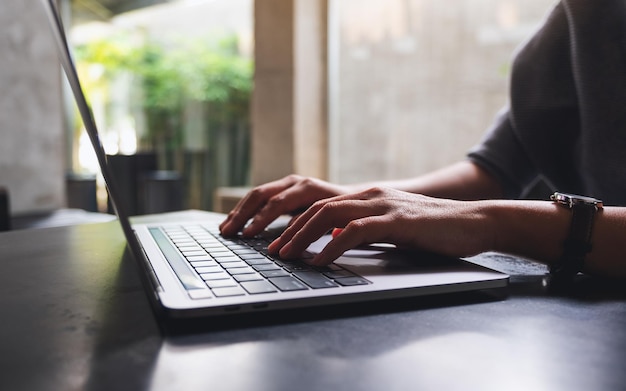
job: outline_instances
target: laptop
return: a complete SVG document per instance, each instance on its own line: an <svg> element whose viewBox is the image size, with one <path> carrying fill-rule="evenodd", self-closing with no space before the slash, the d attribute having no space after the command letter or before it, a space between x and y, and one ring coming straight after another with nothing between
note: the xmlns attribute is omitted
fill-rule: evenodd
<svg viewBox="0 0 626 391"><path fill-rule="evenodd" d="M108 164L92 114L84 95L72 60L62 24L53 0L42 0L58 47L59 57L75 98L77 106L95 151L115 210L134 258L138 264L147 294L156 310L167 319L213 318L234 313L258 313L275 310L293 309L398 298L403 298L507 287L508 275L459 259L452 259L431 254L399 249L391 245L377 244L349 250L332 265L325 267L311 267L304 260L288 261L267 254L268 237L261 235L251 239L221 237L217 226L226 216L221 214L208 214L206 221L131 224L121 202L115 176ZM319 252L332 237L326 235L306 249L309 255Z"/></svg>

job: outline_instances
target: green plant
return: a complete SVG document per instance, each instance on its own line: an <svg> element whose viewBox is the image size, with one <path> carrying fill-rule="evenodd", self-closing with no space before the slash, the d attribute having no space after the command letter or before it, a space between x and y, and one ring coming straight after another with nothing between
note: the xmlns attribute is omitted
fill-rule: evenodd
<svg viewBox="0 0 626 391"><path fill-rule="evenodd" d="M76 57L80 67L84 69L95 65L102 68L99 80L86 84L86 89L94 88L107 89L123 74L132 75L135 88L134 97L135 112L142 113L146 125L141 134L139 145L144 149L149 149L157 152L161 168L188 171L189 166L199 167L192 181L201 182L203 197L210 200L214 187L222 185L242 185L246 183L249 160L249 108L252 85L253 62L238 53L236 36L227 36L215 42L198 38L174 42L146 41L139 45L133 44L129 36L121 35L106 40L94 41L76 48ZM191 105L203 107L204 139L201 155L192 158L203 160L203 164L189 163L185 146L185 109ZM221 172L215 171L217 166L230 166L236 168ZM228 161L217 164L217 160Z"/></svg>
<svg viewBox="0 0 626 391"><path fill-rule="evenodd" d="M247 115L249 100L252 84L252 61L237 55L237 44L236 37L226 37L211 48L201 42L191 42L184 51L185 55L190 55L195 59L191 61L185 61L180 57L181 69L188 86L190 96L197 100L216 105L221 105L228 115Z"/></svg>
<svg viewBox="0 0 626 391"><path fill-rule="evenodd" d="M230 118L247 116L252 83L253 64L251 60L242 57L238 54L236 37L228 36L211 45L202 39L195 39L178 42L174 45L152 41L136 46L131 45L127 36L121 35L109 39L95 41L76 47L76 57L80 65L101 65L104 71L99 83L92 83L91 87L104 83L110 85L121 72L129 72L138 78L141 89L140 107L147 110L154 110L163 114L173 115L180 110L185 100L193 99L213 106Z"/></svg>

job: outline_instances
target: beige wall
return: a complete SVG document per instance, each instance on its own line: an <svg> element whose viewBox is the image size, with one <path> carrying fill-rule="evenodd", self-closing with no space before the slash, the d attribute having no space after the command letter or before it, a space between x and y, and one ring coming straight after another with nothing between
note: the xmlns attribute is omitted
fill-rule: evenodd
<svg viewBox="0 0 626 391"><path fill-rule="evenodd" d="M255 2L255 69L252 111L252 181L254 185L273 180L292 173L325 178L327 173L326 142L327 138L326 89L326 24L327 0L264 0Z"/></svg>
<svg viewBox="0 0 626 391"><path fill-rule="evenodd" d="M39 2L16 0L2 0L0 15L0 83L2 90L0 97L0 186L8 188L13 213L22 213L56 208L64 205L64 158L60 72L49 29Z"/></svg>
<svg viewBox="0 0 626 391"><path fill-rule="evenodd" d="M294 74L293 65L293 0L266 0L255 2L254 18L255 22L255 64L254 87L252 101L252 160L251 175L253 184L259 184L294 171L293 152L293 112L294 108L293 99Z"/></svg>

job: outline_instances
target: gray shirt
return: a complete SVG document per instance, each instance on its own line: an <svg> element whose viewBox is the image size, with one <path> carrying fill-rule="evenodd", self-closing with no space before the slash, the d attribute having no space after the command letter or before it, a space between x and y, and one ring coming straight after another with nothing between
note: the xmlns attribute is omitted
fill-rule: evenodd
<svg viewBox="0 0 626 391"><path fill-rule="evenodd" d="M601 198L608 205L626 205L626 0L562 0L555 6L543 25L531 39L523 45L515 57L512 69L509 106L501 111L481 142L469 152L468 158L494 175L504 187L506 197L517 198L540 177L555 190Z"/></svg>

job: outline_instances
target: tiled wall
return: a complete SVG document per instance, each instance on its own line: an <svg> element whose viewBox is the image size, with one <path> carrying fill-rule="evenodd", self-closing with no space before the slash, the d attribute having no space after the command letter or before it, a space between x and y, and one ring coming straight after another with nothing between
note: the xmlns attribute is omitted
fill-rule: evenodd
<svg viewBox="0 0 626 391"><path fill-rule="evenodd" d="M62 207L64 203L64 139L61 94L61 76L53 41L39 1L3 0L0 9L0 185L9 189L12 213L25 213Z"/></svg>

